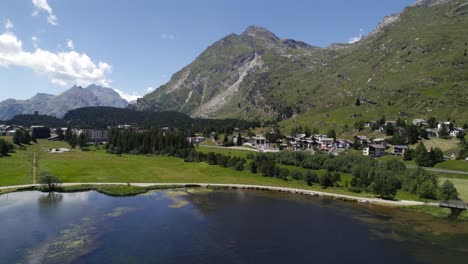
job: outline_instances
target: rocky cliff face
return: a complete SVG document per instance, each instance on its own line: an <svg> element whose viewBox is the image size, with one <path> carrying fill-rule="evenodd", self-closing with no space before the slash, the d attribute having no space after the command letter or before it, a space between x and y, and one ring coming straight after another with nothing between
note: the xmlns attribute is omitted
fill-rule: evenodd
<svg viewBox="0 0 468 264"><path fill-rule="evenodd" d="M391 118L397 118L399 111L422 117L434 115L443 118L455 118L468 120L468 112L461 110L468 107L468 81L466 77L468 58L466 54L468 38L468 15L464 10L465 0L421 0L399 14L385 18L373 34L352 45L335 44L327 48L318 48L299 41L282 39L264 28L252 26L239 35L231 34L210 46L193 62L174 75L169 82L137 102L136 108L142 110L173 110L187 113L195 117L222 118L231 117L249 119L269 119L316 123L353 124L356 118L369 119L385 114ZM353 105L358 97L366 97L370 103L357 107Z"/></svg>
<svg viewBox="0 0 468 264"><path fill-rule="evenodd" d="M58 117L62 117L70 110L88 106L109 106L122 108L127 106L129 104L117 94L114 90L94 85L91 85L86 88L75 86L68 90L56 96L40 93L27 100L18 100L10 99L0 102L0 120L8 120L19 114L30 114L38 111L43 114L52 115Z"/></svg>

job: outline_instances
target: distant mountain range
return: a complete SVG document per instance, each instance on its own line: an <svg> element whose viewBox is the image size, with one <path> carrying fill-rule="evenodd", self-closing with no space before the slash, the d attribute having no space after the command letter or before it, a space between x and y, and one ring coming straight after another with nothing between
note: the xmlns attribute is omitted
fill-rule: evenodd
<svg viewBox="0 0 468 264"><path fill-rule="evenodd" d="M443 119L468 120L468 5L466 0L420 0L400 13L385 18L370 35L353 44L333 44L326 48L315 47L299 41L280 38L266 29L256 26L249 27L242 34L230 34L210 46L191 63L172 76L171 81L138 100L136 109L158 111L179 111L195 117L214 118L238 118L250 120L283 120L283 125L295 125L304 124L316 126L353 124L357 120L373 120L385 114L389 120L399 117L428 117L433 116Z"/></svg>
<svg viewBox="0 0 468 264"><path fill-rule="evenodd" d="M41 114L45 114L55 116L60 118L64 116L68 111L83 107L98 106L107 106L123 108L128 106L128 102L120 97L120 95L112 89L95 85L91 85L83 89L81 86L75 86L56 96L42 93L39 93L27 100L20 100L10 99L0 102L0 120L8 120L19 114L31 114L37 111Z"/></svg>

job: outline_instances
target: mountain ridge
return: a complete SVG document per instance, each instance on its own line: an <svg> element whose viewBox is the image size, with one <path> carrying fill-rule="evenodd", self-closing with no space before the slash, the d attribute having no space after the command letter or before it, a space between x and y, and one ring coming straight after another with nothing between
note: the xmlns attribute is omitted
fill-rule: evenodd
<svg viewBox="0 0 468 264"><path fill-rule="evenodd" d="M466 55L468 30L468 20L465 12L453 13L465 2L457 0L423 0L405 8L401 13L384 19L372 34L353 44L335 44L323 49L309 45L290 45L299 41L284 40L267 30L257 26L248 27L242 34L230 34L210 46L191 63L172 76L170 81L153 92L138 100L136 108L140 110L167 110L184 112L194 117L215 118L237 118L282 121L286 124L310 122L320 124L352 124L358 119L371 119L383 114L396 119L403 111L412 116L426 116L435 115L441 118L457 118L468 119L468 114L461 110L468 105L466 89L468 83L462 72L467 72L468 59ZM355 107L355 101L364 97L362 107Z"/></svg>
<svg viewBox="0 0 468 264"><path fill-rule="evenodd" d="M83 107L92 106L108 106L124 108L128 106L128 102L121 98L119 94L110 88L106 88L95 85L90 85L85 88L76 85L57 95L53 95L42 93L38 93L29 99L23 100L8 99L0 102L0 120L8 120L19 114L31 114L36 111L60 118L64 116L68 111Z"/></svg>

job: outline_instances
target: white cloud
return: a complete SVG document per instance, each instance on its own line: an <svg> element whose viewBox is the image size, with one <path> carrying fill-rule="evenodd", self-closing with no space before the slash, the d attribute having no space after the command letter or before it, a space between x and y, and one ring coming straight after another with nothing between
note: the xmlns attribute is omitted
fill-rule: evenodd
<svg viewBox="0 0 468 264"><path fill-rule="evenodd" d="M67 46L70 50L74 50L74 45L73 41L69 39L68 41L67 39Z"/></svg>
<svg viewBox="0 0 468 264"><path fill-rule="evenodd" d="M349 38L348 43L351 44L355 43L359 41L364 37L363 33L363 29L360 29L359 35Z"/></svg>
<svg viewBox="0 0 468 264"><path fill-rule="evenodd" d="M169 40L173 40L175 39L175 35L174 34L170 34L164 33L162 34L161 35L161 39Z"/></svg>
<svg viewBox="0 0 468 264"><path fill-rule="evenodd" d="M34 49L37 49L38 47L38 42L40 41L37 37L33 36L31 39L33 44Z"/></svg>
<svg viewBox="0 0 468 264"><path fill-rule="evenodd" d="M57 18L52 9L48 3L47 0L32 0L33 3L36 9L37 10L33 12L32 16L37 16L41 10L42 11L47 12L49 16L48 17L48 22L53 25L57 25Z"/></svg>
<svg viewBox="0 0 468 264"><path fill-rule="evenodd" d="M74 84L85 86L92 84L96 84L106 86L110 86L111 80L106 76L112 72L112 67L108 63L102 62L94 63L85 53L81 54L74 51L55 53L38 48L33 52L25 51L22 46L22 42L12 33L8 32L0 35L0 66L7 67L12 66L16 66L28 68L39 74L46 75L51 83L63 86ZM33 43L37 42L38 38L32 37Z"/></svg>
<svg viewBox="0 0 468 264"><path fill-rule="evenodd" d="M15 26L14 25L10 19L7 19L4 24L5 29L11 29Z"/></svg>
<svg viewBox="0 0 468 264"><path fill-rule="evenodd" d="M124 92L123 91L116 88L113 88L113 90L117 92L120 96L120 97L124 99L128 102L135 101L139 98L142 98L142 96L134 93L132 94L128 94Z"/></svg>
<svg viewBox="0 0 468 264"><path fill-rule="evenodd" d="M152 92L156 89L153 87L148 87L147 90L147 92L151 93Z"/></svg>

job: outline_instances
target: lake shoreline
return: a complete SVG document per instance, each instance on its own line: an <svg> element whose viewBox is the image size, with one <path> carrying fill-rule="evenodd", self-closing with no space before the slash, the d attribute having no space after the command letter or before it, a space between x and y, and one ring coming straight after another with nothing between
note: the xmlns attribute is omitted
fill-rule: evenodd
<svg viewBox="0 0 468 264"><path fill-rule="evenodd" d="M64 183L55 191L59 193L67 193L91 191L95 191L109 196L118 197L123 197L134 196L154 190L186 189L189 188L203 188L219 190L245 190L268 191L283 193L299 194L300 195L356 203L366 205L372 204L377 205L398 208L404 210L411 210L431 215L438 218L449 218L450 215L445 208L439 208L437 203L432 203L402 200L398 201L392 200L385 200L377 198L368 198L325 192L293 188L256 185L230 184L194 183ZM40 184L32 184L30 185L6 186L0 188L0 196L8 193L26 191L37 191L46 192ZM463 214L460 221L468 221L468 215Z"/></svg>

